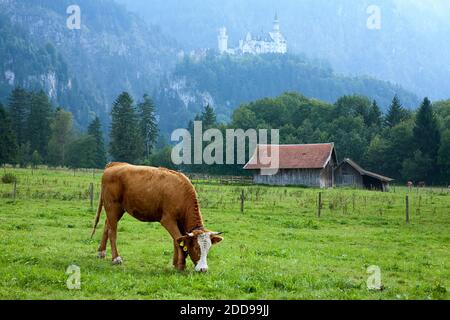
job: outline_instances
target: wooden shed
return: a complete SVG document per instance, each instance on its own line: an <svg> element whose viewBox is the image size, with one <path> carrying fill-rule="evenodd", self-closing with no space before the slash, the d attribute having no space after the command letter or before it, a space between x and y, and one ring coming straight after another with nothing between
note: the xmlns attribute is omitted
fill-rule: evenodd
<svg viewBox="0 0 450 320"><path fill-rule="evenodd" d="M284 145L258 145L250 161L245 165L244 169L253 171L253 181L258 184L281 185L295 185L325 188L334 186L334 170L337 165L337 159L333 142L323 144ZM265 175L261 174L261 170L267 167L259 161L258 155L271 153L273 148L277 148L279 159L279 171L274 175Z"/></svg>
<svg viewBox="0 0 450 320"><path fill-rule="evenodd" d="M364 169L355 162L350 159L346 158L338 166L335 171L336 186L348 186L367 189L374 190L389 191L389 183L395 180L372 172L371 172Z"/></svg>

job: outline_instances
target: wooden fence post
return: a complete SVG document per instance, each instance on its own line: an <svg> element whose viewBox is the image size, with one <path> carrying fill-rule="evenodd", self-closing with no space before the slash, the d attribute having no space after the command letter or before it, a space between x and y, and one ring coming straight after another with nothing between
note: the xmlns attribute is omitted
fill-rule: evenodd
<svg viewBox="0 0 450 320"><path fill-rule="evenodd" d="M13 186L13 200L15 203L16 197L17 185L17 181L15 180L14 179Z"/></svg>
<svg viewBox="0 0 450 320"><path fill-rule="evenodd" d="M322 217L321 216L322 200L322 192L319 192L318 199L318 218Z"/></svg>
<svg viewBox="0 0 450 320"><path fill-rule="evenodd" d="M240 198L241 202L241 206L240 208L242 215L244 212L244 201L245 199L244 190L241 190L241 194Z"/></svg>
<svg viewBox="0 0 450 320"><path fill-rule="evenodd" d="M406 195L406 223L409 223L409 197L410 196Z"/></svg>
<svg viewBox="0 0 450 320"><path fill-rule="evenodd" d="M94 187L93 183L90 183L90 189L89 187L90 197L90 205L92 211L93 209L93 205L94 191Z"/></svg>

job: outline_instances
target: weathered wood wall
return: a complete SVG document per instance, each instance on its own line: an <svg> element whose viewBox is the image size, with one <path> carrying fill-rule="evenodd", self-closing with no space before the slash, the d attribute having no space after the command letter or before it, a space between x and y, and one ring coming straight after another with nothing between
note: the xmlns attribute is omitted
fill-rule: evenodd
<svg viewBox="0 0 450 320"><path fill-rule="evenodd" d="M363 178L360 173L347 163L344 163L338 167L335 171L335 182L336 186L352 186L360 188L363 188L364 186L363 182Z"/></svg>
<svg viewBox="0 0 450 320"><path fill-rule="evenodd" d="M320 180L320 187L323 188L330 188L335 186L335 168L336 164L333 158L331 158L331 159L327 166L322 170L321 169Z"/></svg>
<svg viewBox="0 0 450 320"><path fill-rule="evenodd" d="M316 169L280 169L276 175L266 176L260 175L260 171L255 171L253 181L258 184L281 185L300 185L312 187L323 187L325 183L323 178L321 177L324 170Z"/></svg>

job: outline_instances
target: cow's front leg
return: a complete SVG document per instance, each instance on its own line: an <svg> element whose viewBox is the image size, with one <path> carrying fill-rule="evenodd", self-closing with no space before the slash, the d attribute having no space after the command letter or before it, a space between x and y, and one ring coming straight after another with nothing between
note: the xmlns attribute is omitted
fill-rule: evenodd
<svg viewBox="0 0 450 320"><path fill-rule="evenodd" d="M174 239L174 246L173 263L173 264L175 268L178 264L178 248L177 243Z"/></svg>
<svg viewBox="0 0 450 320"><path fill-rule="evenodd" d="M174 254L174 256L177 256L177 262L178 263L174 264L175 268L181 271L184 271L186 267L186 257L183 251L180 246L176 243L176 240L174 240L176 245L174 246L176 246Z"/></svg>
<svg viewBox="0 0 450 320"><path fill-rule="evenodd" d="M176 240L174 240L174 246L173 263L174 267L180 270L184 270L186 265L186 261L185 256L183 252L178 244Z"/></svg>
<svg viewBox="0 0 450 320"><path fill-rule="evenodd" d="M166 229L172 237L174 242L174 250L173 263L174 267L181 271L185 270L186 262L185 255L179 246L176 242L176 238L177 239L181 237L181 233L176 223L170 220L168 221L164 219L163 218L160 222Z"/></svg>

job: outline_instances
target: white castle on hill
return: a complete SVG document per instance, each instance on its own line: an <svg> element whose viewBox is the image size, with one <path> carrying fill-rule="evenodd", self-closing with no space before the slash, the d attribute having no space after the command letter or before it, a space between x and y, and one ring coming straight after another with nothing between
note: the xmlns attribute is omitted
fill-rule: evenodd
<svg viewBox="0 0 450 320"><path fill-rule="evenodd" d="M218 38L218 47L220 54L255 54L253 55L268 53L274 53L285 54L287 51L287 42L280 30L280 24L277 15L275 15L272 32L270 32L265 36L253 37L249 32L244 40L239 40L239 48L228 48L228 38L227 31L225 27L220 28Z"/></svg>

